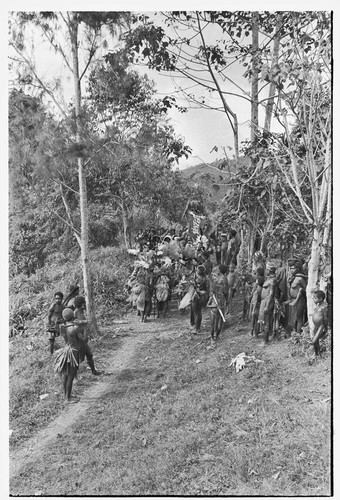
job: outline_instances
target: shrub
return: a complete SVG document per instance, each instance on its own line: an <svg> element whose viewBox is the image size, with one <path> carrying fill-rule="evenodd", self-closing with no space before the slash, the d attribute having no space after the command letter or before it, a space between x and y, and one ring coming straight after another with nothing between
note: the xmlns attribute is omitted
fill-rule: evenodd
<svg viewBox="0 0 340 500"><path fill-rule="evenodd" d="M79 254L72 252L67 255L60 253L50 255L44 266L31 275L20 274L10 279L9 288L9 304L10 336L26 333L27 327L31 330L32 320L37 319L41 320L42 316L46 318L48 309L52 301L55 291L60 290L66 294L69 286L74 283L79 283L82 287L82 272ZM124 287L131 271L131 262L123 247L101 247L90 252L90 267L92 279L92 288L95 307L99 314L103 314L104 310L110 314L120 313L126 304L126 295ZM36 331L36 324L32 330Z"/></svg>
<svg viewBox="0 0 340 500"><path fill-rule="evenodd" d="M309 363L314 359L314 349L312 341L311 342L309 327L305 326L300 334L293 330L291 335L290 342L290 351L292 356L304 356ZM331 337L331 333L330 328L324 338L320 339L320 354L327 354L331 352L331 348L332 342Z"/></svg>

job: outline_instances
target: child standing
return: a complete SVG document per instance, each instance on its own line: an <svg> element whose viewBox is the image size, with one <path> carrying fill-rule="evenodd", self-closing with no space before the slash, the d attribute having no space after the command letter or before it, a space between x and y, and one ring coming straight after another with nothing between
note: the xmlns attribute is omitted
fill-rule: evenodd
<svg viewBox="0 0 340 500"><path fill-rule="evenodd" d="M49 347L50 353L52 356L54 348L55 337L60 335L60 324L64 323L64 320L62 316L62 312L64 308L62 304L63 296L63 292L56 292L54 295L54 301L50 307L48 311L48 321L47 330L49 334L49 340L50 345Z"/></svg>
<svg viewBox="0 0 340 500"><path fill-rule="evenodd" d="M320 347L319 342L320 338L326 334L328 325L328 305L325 301L325 294L322 290L317 290L313 292L313 298L315 306L314 311L312 316L313 326L311 333L311 336L316 356L320 355Z"/></svg>

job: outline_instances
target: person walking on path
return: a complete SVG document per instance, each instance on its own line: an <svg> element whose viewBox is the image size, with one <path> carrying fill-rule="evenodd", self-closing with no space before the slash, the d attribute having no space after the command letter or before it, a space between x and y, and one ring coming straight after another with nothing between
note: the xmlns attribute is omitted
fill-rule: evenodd
<svg viewBox="0 0 340 500"><path fill-rule="evenodd" d="M228 267L232 262L236 267L237 265L237 257L240 249L241 243L240 239L236 231L237 230L231 229L229 233L229 237L228 246L226 254L226 261L224 262Z"/></svg>

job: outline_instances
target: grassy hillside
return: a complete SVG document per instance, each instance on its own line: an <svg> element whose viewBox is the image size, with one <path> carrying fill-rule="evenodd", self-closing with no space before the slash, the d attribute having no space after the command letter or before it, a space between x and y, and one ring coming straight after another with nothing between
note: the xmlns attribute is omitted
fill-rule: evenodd
<svg viewBox="0 0 340 500"><path fill-rule="evenodd" d="M11 495L114 496L329 496L331 492L330 458L331 420L331 358L327 353L315 363L289 340L282 340L262 349L259 342L247 336L248 325L239 321L241 300L215 348L210 346L208 310L204 313L202 333L195 336L190 335L188 314L182 315L173 307L169 318L142 323L135 313L126 317L121 324L115 324L107 316L103 334L93 346L95 358L105 373L105 377L93 377L82 363L75 391L82 400L74 406L72 425L64 425L73 410L62 404L60 381L53 373L50 360L43 351L39 342L33 351L26 351L27 339L19 339L12 345L16 363L11 363L11 405L21 396L22 404L20 410L12 414L10 443L13 460L26 450L30 442L30 455L25 455L21 468L11 479ZM45 447L28 441L57 417L61 419ZM233 357L243 351L253 355L260 362L248 364L239 374L230 364ZM45 382L30 400L26 391L36 384L38 375ZM123 364L125 342L129 355ZM44 400L38 400L41 392L50 394Z"/></svg>

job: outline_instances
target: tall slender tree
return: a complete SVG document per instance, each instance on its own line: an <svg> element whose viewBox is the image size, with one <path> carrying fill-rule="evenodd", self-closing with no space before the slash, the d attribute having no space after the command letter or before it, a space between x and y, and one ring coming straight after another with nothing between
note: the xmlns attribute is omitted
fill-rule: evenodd
<svg viewBox="0 0 340 500"><path fill-rule="evenodd" d="M286 42L286 58L283 64L278 63L271 73L270 79L275 84L279 94L277 113L282 121L285 133L279 149L274 156L278 167L284 175L287 183L300 205L305 219L313 235L308 271L307 303L310 322L314 307L312 292L317 286L324 287L321 265L322 255L327 254L332 224L332 107L331 102L332 70L331 18L329 12L319 12L315 13L305 12L300 15L293 13L286 28L290 34Z"/></svg>
<svg viewBox="0 0 340 500"><path fill-rule="evenodd" d="M27 56L25 44L25 34L30 28L39 29L41 35L60 56L73 77L74 91L74 106L73 110L74 124L74 143L78 148L79 154L75 156L77 161L79 188L79 205L81 217L81 234L74 233L80 247L84 286L88 315L93 333L97 332L97 324L93 305L89 264L88 245L89 238L88 229L88 215L86 181L83 150L81 146L86 132L84 124L81 119L82 115L82 83L90 65L103 47L103 29L112 39L119 26L126 25L129 18L128 12L37 12L33 13L23 12L17 12L12 14L10 26L11 30L10 46L20 59L21 67L25 67L25 73L29 76L31 85L38 86L56 105L62 116L67 117L69 111L61 106L54 92L50 90L48 82L44 82L42 77L38 73L33 59Z"/></svg>

